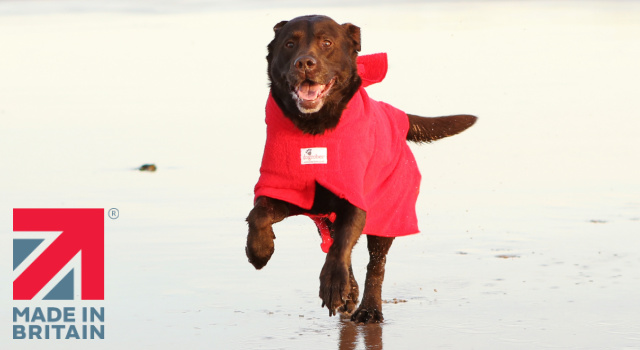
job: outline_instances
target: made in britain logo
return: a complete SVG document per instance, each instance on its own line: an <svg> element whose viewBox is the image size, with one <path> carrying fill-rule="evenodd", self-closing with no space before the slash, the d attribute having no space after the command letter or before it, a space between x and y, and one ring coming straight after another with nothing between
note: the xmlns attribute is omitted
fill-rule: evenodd
<svg viewBox="0 0 640 350"><path fill-rule="evenodd" d="M104 307L89 306L85 303L78 307L81 301L104 301L104 209L13 209L13 269L14 273L13 286L13 296L14 304L21 303L28 306L13 307L13 339L104 339ZM68 301L66 305L47 305L48 301Z"/></svg>

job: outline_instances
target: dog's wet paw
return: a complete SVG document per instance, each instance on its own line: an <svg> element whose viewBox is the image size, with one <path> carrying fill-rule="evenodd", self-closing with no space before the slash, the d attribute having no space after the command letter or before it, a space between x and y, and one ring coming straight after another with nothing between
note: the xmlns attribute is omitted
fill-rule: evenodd
<svg viewBox="0 0 640 350"><path fill-rule="evenodd" d="M331 316L336 315L337 311L342 308L348 311L348 301L350 288L348 268L340 264L335 264L327 262L323 268L320 277L320 291L319 295L322 300L322 307L326 306L329 310L329 315Z"/></svg>
<svg viewBox="0 0 640 350"><path fill-rule="evenodd" d="M357 299L355 302L349 298L342 306L338 308L338 311L343 318L350 318L353 314L356 309L357 305Z"/></svg>
<svg viewBox="0 0 640 350"><path fill-rule="evenodd" d="M373 323L380 323L384 320L383 316L382 311L376 308L363 308L361 307L352 315L351 320L356 323L362 324Z"/></svg>
<svg viewBox="0 0 640 350"><path fill-rule="evenodd" d="M350 319L356 309L357 309L359 301L359 288L358 284L353 275L352 269L350 266L349 271L349 289L350 291L345 302L342 306L338 308L338 313L339 311L341 319Z"/></svg>

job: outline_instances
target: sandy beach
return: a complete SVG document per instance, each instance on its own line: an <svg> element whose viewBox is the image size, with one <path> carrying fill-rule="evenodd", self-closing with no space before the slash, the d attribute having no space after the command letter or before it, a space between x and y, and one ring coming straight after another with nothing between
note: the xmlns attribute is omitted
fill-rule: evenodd
<svg viewBox="0 0 640 350"><path fill-rule="evenodd" d="M0 1L0 263L0 349L610 349L640 349L640 160L638 86L640 79L640 3L631 1L496 2L484 1L368 3L334 1L318 6L289 2L165 1L154 3L139 0L127 2L35 1ZM264 107L267 96L266 49L277 22L310 13L327 14L340 23L351 22L362 28L362 53L388 52L390 69L384 82L367 89L371 97L419 115L432 116L467 113L479 116L478 124L458 136L421 146L412 145L423 179L417 210L421 233L396 240L389 254L383 291L385 323L360 326L330 316L318 297L319 275L324 259L313 223L306 217L291 218L275 226L276 252L267 266L258 272L248 263L244 251L247 229L244 219L251 208L265 139ZM105 301L98 303L105 308L105 340L12 340L12 308L26 303L12 300L12 208L118 208L118 219L105 218ZM368 257L363 240L354 249L353 263L357 281L363 285ZM134 169L149 162L157 165L156 172L141 172Z"/></svg>

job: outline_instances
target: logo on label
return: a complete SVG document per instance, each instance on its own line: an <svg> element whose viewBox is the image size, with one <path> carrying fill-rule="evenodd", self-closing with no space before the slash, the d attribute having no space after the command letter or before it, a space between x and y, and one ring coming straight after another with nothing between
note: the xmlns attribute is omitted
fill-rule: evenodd
<svg viewBox="0 0 640 350"><path fill-rule="evenodd" d="M13 269L18 275L13 282L13 300L74 300L75 278L80 278L80 300L104 300L104 209L13 209L13 228L14 234L13 245ZM78 274L75 268L68 269L75 264L80 270Z"/></svg>
<svg viewBox="0 0 640 350"><path fill-rule="evenodd" d="M305 148L301 149L301 164L305 165L306 164L327 164L327 147L322 147L320 148Z"/></svg>

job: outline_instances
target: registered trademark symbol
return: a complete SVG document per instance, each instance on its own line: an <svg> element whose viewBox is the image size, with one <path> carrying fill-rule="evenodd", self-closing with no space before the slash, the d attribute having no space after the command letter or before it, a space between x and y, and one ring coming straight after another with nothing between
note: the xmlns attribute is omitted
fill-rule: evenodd
<svg viewBox="0 0 640 350"><path fill-rule="evenodd" d="M110 208L108 212L108 216L112 219L117 219L119 216L119 210L116 208Z"/></svg>

